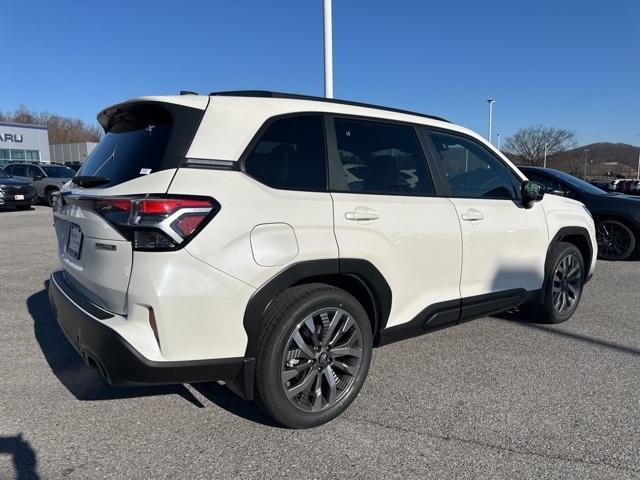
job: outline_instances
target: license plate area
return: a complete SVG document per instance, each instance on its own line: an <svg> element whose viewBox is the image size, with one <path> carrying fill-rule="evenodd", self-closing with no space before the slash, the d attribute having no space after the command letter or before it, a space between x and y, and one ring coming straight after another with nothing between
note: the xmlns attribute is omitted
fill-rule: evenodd
<svg viewBox="0 0 640 480"><path fill-rule="evenodd" d="M14 196L15 200L24 200L24 195L20 194L18 194Z"/></svg>
<svg viewBox="0 0 640 480"><path fill-rule="evenodd" d="M80 227L75 224L71 224L68 237L66 249L67 254L73 258L77 260L80 258L83 240L83 234Z"/></svg>

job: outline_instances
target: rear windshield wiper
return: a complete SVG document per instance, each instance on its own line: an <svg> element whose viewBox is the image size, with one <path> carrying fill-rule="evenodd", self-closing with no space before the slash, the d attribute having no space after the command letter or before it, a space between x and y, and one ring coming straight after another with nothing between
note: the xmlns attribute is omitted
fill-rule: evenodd
<svg viewBox="0 0 640 480"><path fill-rule="evenodd" d="M72 182L80 187L93 187L103 185L110 182L109 178L98 176L76 176L72 178Z"/></svg>

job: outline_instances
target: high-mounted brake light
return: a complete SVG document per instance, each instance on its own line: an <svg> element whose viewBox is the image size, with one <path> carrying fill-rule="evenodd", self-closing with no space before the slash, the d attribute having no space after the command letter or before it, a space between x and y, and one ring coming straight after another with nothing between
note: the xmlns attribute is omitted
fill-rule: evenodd
<svg viewBox="0 0 640 480"><path fill-rule="evenodd" d="M134 250L157 251L178 249L194 236L220 209L220 205L214 200L210 198L173 196L169 197L159 196L146 196L144 197L106 197L95 199L93 203L94 210L115 226L125 237L133 242Z"/></svg>

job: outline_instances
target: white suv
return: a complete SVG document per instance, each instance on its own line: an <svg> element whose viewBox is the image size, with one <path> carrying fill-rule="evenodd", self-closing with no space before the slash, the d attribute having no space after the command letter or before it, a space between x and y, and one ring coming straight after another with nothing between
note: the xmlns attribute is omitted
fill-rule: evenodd
<svg viewBox="0 0 640 480"><path fill-rule="evenodd" d="M554 195L544 196L540 186L531 182L504 156L475 133L436 117L350 102L257 91L141 98L107 108L97 116L106 134L71 183L58 194L53 212L62 268L51 275L49 295L58 323L89 366L95 367L113 385L180 383L222 380L244 399L257 399L268 414L284 425L299 428L323 424L344 411L357 395L367 375L373 347L523 305L537 321L564 322L574 313L596 260L595 224L581 203Z"/></svg>

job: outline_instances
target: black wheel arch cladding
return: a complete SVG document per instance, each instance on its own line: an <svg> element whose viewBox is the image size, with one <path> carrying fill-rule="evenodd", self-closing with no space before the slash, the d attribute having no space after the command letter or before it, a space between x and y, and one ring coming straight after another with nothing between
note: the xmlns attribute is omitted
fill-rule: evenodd
<svg viewBox="0 0 640 480"><path fill-rule="evenodd" d="M264 314L272 300L288 288L305 283L326 283L347 291L360 301L370 317L374 339L377 339L379 331L385 327L391 310L392 293L388 284L376 267L366 260L356 259L322 259L296 263L286 268L255 292L247 304L243 320L243 324L248 337L245 358L254 357L257 351L258 339Z"/></svg>

